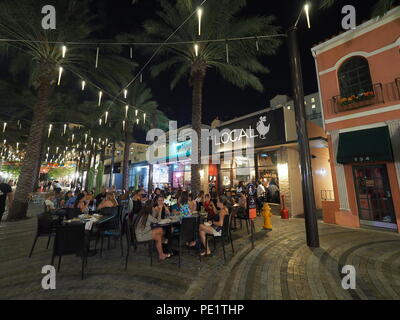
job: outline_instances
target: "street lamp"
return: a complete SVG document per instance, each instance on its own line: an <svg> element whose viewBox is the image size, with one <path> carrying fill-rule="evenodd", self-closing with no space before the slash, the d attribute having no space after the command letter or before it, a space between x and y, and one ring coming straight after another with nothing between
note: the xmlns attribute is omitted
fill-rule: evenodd
<svg viewBox="0 0 400 320"><path fill-rule="evenodd" d="M298 139L299 147L301 169L302 183L303 198L305 222L307 243L309 247L315 248L319 247L319 239L314 192L309 141L307 129L307 123L304 99L303 77L302 76L300 52L297 37L297 26L304 9L307 16L308 26L310 29L309 12L310 5L307 3L302 10L294 26L287 32L290 62L293 90L294 106Z"/></svg>

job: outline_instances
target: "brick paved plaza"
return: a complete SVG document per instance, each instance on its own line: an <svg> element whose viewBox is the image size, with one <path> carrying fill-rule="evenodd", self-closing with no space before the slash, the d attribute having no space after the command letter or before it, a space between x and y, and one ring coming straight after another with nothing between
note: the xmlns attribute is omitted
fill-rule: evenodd
<svg viewBox="0 0 400 320"><path fill-rule="evenodd" d="M228 260L224 266L221 249L217 250L217 254L207 258L200 264L194 252L184 252L182 269L177 267L177 258L162 262L156 261L151 268L145 248L139 248L137 254L131 256L128 271L124 272L124 259L120 257L119 249L106 250L102 258L96 256L89 258L85 280L80 280L80 259L74 256L63 257L61 272L57 274L57 290L45 291L41 289L41 266L50 263L51 250L45 250L47 239L39 239L33 256L29 260L28 255L31 246L36 226L36 220L33 216L39 210L32 208L29 215L30 219L13 223L3 223L0 227L0 299L259 299L263 300L282 299L398 299L400 295L400 239L397 234L363 229L357 230L319 223L321 248L312 250L305 245L304 221L300 219L282 220L278 216L273 217L274 230L267 235L261 228L261 217L257 220L255 237L256 243L255 249L251 251L251 244L245 228L234 233L235 256L231 255L231 250L227 246ZM341 288L341 280L340 269L347 264L354 265L357 271L357 289L346 291Z"/></svg>

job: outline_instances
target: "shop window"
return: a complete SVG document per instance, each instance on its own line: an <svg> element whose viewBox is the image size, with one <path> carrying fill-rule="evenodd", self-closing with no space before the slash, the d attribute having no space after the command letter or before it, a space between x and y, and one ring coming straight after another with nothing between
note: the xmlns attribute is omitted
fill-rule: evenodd
<svg viewBox="0 0 400 320"><path fill-rule="evenodd" d="M347 98L353 96L353 95L357 96L364 93L373 91L370 70L368 62L366 58L359 56L353 57L344 62L339 69L338 74L339 85L340 89L340 93L343 98Z"/></svg>

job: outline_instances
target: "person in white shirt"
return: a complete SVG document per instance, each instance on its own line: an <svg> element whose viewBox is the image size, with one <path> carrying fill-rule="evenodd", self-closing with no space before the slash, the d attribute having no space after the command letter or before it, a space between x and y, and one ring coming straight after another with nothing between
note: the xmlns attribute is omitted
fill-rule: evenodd
<svg viewBox="0 0 400 320"><path fill-rule="evenodd" d="M47 212L54 211L56 209L55 206L54 201L55 197L54 194L50 194L46 200L45 199L45 204L47 211Z"/></svg>
<svg viewBox="0 0 400 320"><path fill-rule="evenodd" d="M266 191L265 187L264 186L262 181L261 180L257 188L257 208L259 213L261 209L263 204Z"/></svg>

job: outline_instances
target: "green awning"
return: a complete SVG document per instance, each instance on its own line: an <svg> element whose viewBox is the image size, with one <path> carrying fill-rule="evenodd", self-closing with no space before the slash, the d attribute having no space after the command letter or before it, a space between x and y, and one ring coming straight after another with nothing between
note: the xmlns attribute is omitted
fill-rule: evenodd
<svg viewBox="0 0 400 320"><path fill-rule="evenodd" d="M339 137L339 145L338 149L337 162L342 164L349 163L358 163L382 161L394 161L389 131L387 126L345 133L341 133Z"/></svg>

